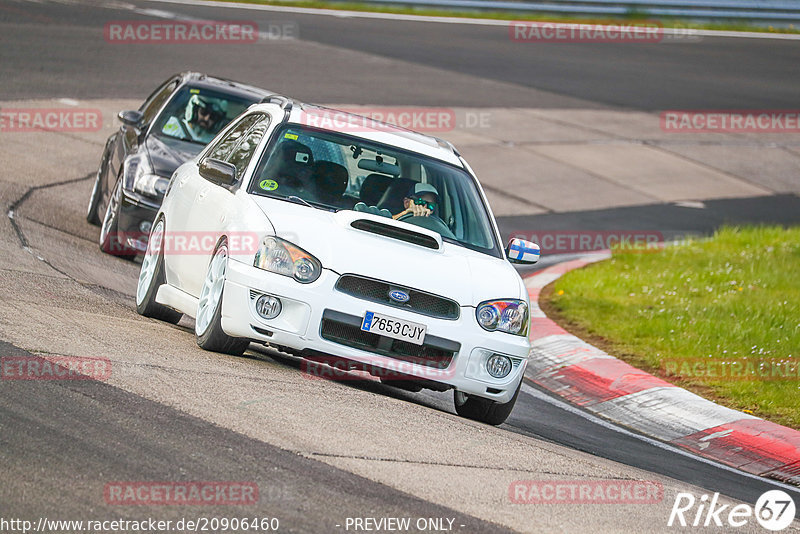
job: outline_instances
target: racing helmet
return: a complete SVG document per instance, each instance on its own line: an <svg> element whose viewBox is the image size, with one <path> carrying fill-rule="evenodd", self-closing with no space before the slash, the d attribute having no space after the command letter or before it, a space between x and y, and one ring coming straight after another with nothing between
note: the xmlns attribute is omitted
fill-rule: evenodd
<svg viewBox="0 0 800 534"><path fill-rule="evenodd" d="M228 105L227 101L215 98L193 94L189 100L185 112L185 121L193 123L197 121L197 111L201 108L210 111L216 118L217 122L226 115Z"/></svg>

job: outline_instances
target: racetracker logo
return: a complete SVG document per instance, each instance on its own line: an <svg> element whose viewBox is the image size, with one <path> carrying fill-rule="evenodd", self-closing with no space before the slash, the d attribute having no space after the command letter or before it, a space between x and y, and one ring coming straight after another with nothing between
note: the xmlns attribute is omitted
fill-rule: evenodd
<svg viewBox="0 0 800 534"><path fill-rule="evenodd" d="M574 480L522 480L512 482L509 488L509 500L515 504L653 504L660 503L663 499L663 488L662 483L655 481L621 480L594 480L590 481Z"/></svg>
<svg viewBox="0 0 800 534"><path fill-rule="evenodd" d="M444 368L429 367L421 363L415 365L411 362L370 356L372 363L364 363L333 357L302 359L300 366L302 377L311 380L354 381L374 380L379 379L383 381L423 382L427 380L444 380L453 378L455 374L455 367L450 369Z"/></svg>
<svg viewBox="0 0 800 534"><path fill-rule="evenodd" d="M111 361L106 358L78 357L74 356L49 356L45 357L31 356L0 357L0 379L5 380L93 380L104 381L109 379L111 375Z"/></svg>
<svg viewBox="0 0 800 534"><path fill-rule="evenodd" d="M100 109L62 108L5 108L0 111L0 132L24 132L45 131L68 132L90 132L99 131L102 126L102 115Z"/></svg>
<svg viewBox="0 0 800 534"><path fill-rule="evenodd" d="M161 250L164 255L182 256L191 255L211 255L214 251L222 236L218 233L198 231L176 231L164 233L162 240L150 242L149 234L142 232L117 232L114 239L110 239L105 251L111 255L128 256L135 255L146 251L149 244L153 250ZM251 255L256 253L259 247L260 234L253 232L243 231L226 233L229 255Z"/></svg>
<svg viewBox="0 0 800 534"><path fill-rule="evenodd" d="M221 481L161 482L110 482L104 486L104 498L106 503L110 505L248 505L256 504L259 500L259 489L256 483L250 482Z"/></svg>
<svg viewBox="0 0 800 534"><path fill-rule="evenodd" d="M525 21L512 21L509 26L509 35L511 40L517 42L557 42L628 43L654 43L661 42L664 38L664 30L660 25L653 23L604 25L547 22Z"/></svg>
<svg viewBox="0 0 800 534"><path fill-rule="evenodd" d="M259 42L259 32L258 25L252 21L217 21L213 20L197 21L113 21L105 24L104 31L105 42L116 44L239 44Z"/></svg>
<svg viewBox="0 0 800 534"><path fill-rule="evenodd" d="M778 359L743 358L722 360L706 359L674 360L661 360L661 374L666 378L678 377L683 378L697 378L713 380L740 381L800 380L800 361L792 358Z"/></svg>
<svg viewBox="0 0 800 534"><path fill-rule="evenodd" d="M533 242L539 245L541 254L554 254L579 253L606 250L612 250L616 253L634 253L655 252L664 248L662 232L645 230L620 230L598 231L564 230L536 230L534 231L519 231L511 233L510 238L518 238Z"/></svg>
<svg viewBox="0 0 800 534"><path fill-rule="evenodd" d="M674 110L661 112L660 117L661 130L670 133L800 133L800 110Z"/></svg>
<svg viewBox="0 0 800 534"><path fill-rule="evenodd" d="M764 528L771 531L778 531L786 529L793 521L795 517L796 509L793 499L786 493L780 490L770 490L760 496L754 507L748 504L741 504L733 506L719 503L719 493L714 493L712 497L706 494L702 495L699 499L692 494L683 492L677 494L667 523L668 526L717 527L741 527L746 525L754 518Z"/></svg>
<svg viewBox="0 0 800 534"><path fill-rule="evenodd" d="M444 132L454 130L457 126L456 112L449 108L374 107L358 107L358 108L328 109L308 108L302 119L303 123L312 127L330 129L347 132L362 132L372 130L381 130L390 131L394 130L393 126L420 132ZM485 126L485 119L471 121L467 118L468 124L462 125L466 127L473 123L471 127Z"/></svg>

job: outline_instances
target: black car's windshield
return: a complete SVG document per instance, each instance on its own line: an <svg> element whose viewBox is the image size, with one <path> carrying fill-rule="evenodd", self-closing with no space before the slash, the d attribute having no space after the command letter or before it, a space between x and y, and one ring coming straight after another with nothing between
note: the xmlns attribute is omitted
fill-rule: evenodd
<svg viewBox="0 0 800 534"><path fill-rule="evenodd" d="M184 140L201 145L205 145L209 142L234 118L240 114L255 101L217 91L211 90L204 87L194 87L190 85L178 90L156 120L152 131L159 137Z"/></svg>
<svg viewBox="0 0 800 534"><path fill-rule="evenodd" d="M313 206L336 210L346 209L371 213L407 222L438 232L444 239L493 256L502 257L493 231L488 212L472 177L462 169L425 156L341 134L288 124L280 130L262 158L252 180L250 191L255 194L291 200L300 199Z"/></svg>

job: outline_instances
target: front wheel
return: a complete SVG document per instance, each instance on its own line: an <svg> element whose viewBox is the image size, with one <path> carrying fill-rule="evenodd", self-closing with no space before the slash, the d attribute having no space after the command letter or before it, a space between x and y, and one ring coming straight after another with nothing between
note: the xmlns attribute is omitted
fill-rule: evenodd
<svg viewBox="0 0 800 534"><path fill-rule="evenodd" d="M143 259L136 291L136 306L138 314L171 323L176 324L180 321L182 314L156 302L155 298L159 287L165 283L163 249L162 245L165 225L162 217L154 227Z"/></svg>
<svg viewBox="0 0 800 534"><path fill-rule="evenodd" d="M223 239L218 246L208 268L206 277L202 287L195 322L195 332L198 346L206 350L235 355L242 355L249 345L249 339L231 337L224 332L221 325L222 304L228 257L228 249L227 244Z"/></svg>
<svg viewBox="0 0 800 534"><path fill-rule="evenodd" d="M120 236L118 229L119 212L121 208L122 198L122 180L120 179L115 187L110 199L102 222L99 240L100 249L105 253L114 255L132 261L135 257L137 253L136 249L128 246L125 242L124 236Z"/></svg>
<svg viewBox="0 0 800 534"><path fill-rule="evenodd" d="M88 205L86 219L91 225L99 226L101 222L98 212L98 208L100 199L100 191L103 166L102 162L99 170L98 170Z"/></svg>
<svg viewBox="0 0 800 534"><path fill-rule="evenodd" d="M512 410L515 404L521 387L521 380L511 400L505 403L498 403L491 400L471 395L455 390L454 391L454 402L456 411L459 416L475 420L496 426L501 424L506 421Z"/></svg>

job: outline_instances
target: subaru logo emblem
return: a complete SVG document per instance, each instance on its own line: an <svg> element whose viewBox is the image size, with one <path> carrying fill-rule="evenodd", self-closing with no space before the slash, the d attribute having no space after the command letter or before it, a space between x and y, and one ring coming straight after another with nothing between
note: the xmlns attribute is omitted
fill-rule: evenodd
<svg viewBox="0 0 800 534"><path fill-rule="evenodd" d="M399 290L391 290L389 294L390 299L398 303L403 303L407 302L410 298L406 292Z"/></svg>

